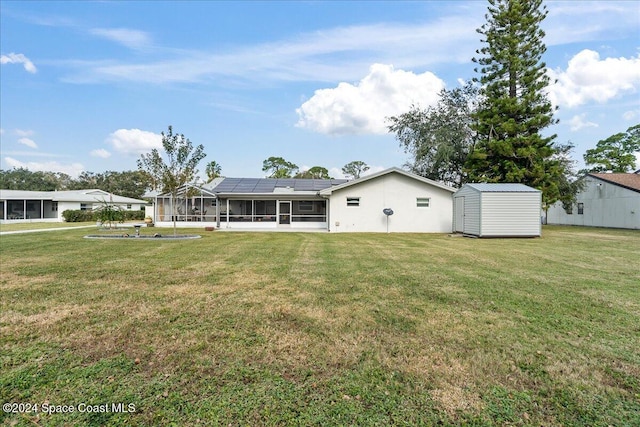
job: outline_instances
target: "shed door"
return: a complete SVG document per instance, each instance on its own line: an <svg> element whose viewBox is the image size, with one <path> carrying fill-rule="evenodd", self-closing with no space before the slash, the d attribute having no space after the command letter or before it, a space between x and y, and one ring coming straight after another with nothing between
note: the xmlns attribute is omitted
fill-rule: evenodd
<svg viewBox="0 0 640 427"><path fill-rule="evenodd" d="M454 213L455 211L455 232L464 232L464 197L456 197L455 200Z"/></svg>

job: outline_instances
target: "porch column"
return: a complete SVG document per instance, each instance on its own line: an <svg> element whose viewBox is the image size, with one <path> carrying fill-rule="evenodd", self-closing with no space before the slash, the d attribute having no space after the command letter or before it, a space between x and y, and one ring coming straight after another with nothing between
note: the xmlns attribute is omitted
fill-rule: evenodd
<svg viewBox="0 0 640 427"><path fill-rule="evenodd" d="M216 227L219 228L220 228L220 199L216 196L215 200L216 206Z"/></svg>
<svg viewBox="0 0 640 427"><path fill-rule="evenodd" d="M26 219L27 217L27 201L25 198L23 201L23 219Z"/></svg>
<svg viewBox="0 0 640 427"><path fill-rule="evenodd" d="M41 206L40 215L40 219L43 219L44 217L44 200L41 200Z"/></svg>

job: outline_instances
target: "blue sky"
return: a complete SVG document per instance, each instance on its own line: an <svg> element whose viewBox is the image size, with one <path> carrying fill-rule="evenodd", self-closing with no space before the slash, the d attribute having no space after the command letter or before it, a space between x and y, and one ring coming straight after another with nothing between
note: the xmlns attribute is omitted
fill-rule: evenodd
<svg viewBox="0 0 640 427"><path fill-rule="evenodd" d="M223 176L262 177L262 161L271 156L281 156L304 169L316 165L327 167L334 177L341 177L340 168L349 162L360 159L371 166L371 172L403 164L409 159L386 129L385 117L405 113L412 103L425 107L437 101L437 94L443 87L452 88L476 76L471 58L481 45L476 29L485 21L486 1L429 1L231 2L109 1L91 2L21 1L3 0L0 4L0 168L60 171L75 176L82 171L133 170L140 154L160 145L160 133L170 125L196 144L203 144L207 155L200 168L213 159L222 165ZM575 159L581 163L583 153L598 141L640 122L640 1L547 1L549 15L543 24L548 49L544 59L556 84L549 89L560 123L549 130L561 142L573 142Z"/></svg>

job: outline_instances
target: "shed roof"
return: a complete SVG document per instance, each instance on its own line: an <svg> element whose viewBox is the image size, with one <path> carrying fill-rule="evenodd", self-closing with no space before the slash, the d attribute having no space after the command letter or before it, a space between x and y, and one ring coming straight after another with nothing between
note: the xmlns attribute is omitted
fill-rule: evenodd
<svg viewBox="0 0 640 427"><path fill-rule="evenodd" d="M588 175L604 181L629 189L633 191L640 192L640 174L634 173L592 173Z"/></svg>
<svg viewBox="0 0 640 427"><path fill-rule="evenodd" d="M464 185L481 192L502 192L500 193L509 192L539 192L541 191L523 184L517 183L469 183Z"/></svg>

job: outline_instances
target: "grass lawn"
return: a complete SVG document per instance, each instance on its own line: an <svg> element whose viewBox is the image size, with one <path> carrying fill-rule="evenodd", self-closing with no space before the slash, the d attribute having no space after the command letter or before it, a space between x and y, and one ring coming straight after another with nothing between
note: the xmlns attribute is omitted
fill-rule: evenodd
<svg viewBox="0 0 640 427"><path fill-rule="evenodd" d="M419 234L231 233L190 230L204 237L197 240L84 240L85 230L1 236L0 241L0 401L38 404L39 413L15 414L0 412L0 422L9 425L323 425L640 426L640 231L546 227L540 239L471 239ZM54 405L71 405L74 413L44 414Z"/></svg>
<svg viewBox="0 0 640 427"><path fill-rule="evenodd" d="M54 228L71 228L81 226L94 226L97 224L94 222L70 222L72 223L64 222L20 222L18 223L0 223L0 232L14 231L31 230L42 230Z"/></svg>

